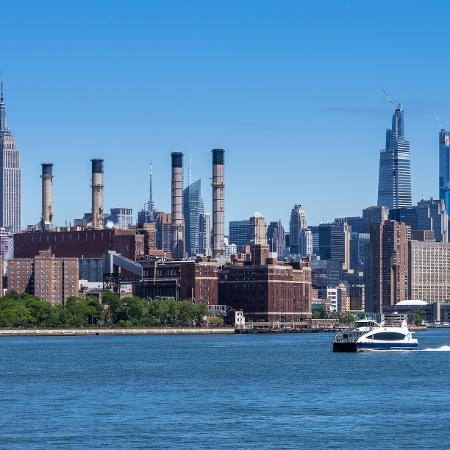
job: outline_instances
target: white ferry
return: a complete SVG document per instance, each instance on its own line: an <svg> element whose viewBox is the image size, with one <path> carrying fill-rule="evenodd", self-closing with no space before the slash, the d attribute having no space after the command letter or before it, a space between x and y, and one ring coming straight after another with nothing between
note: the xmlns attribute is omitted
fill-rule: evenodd
<svg viewBox="0 0 450 450"><path fill-rule="evenodd" d="M360 320L355 323L355 328L350 330L339 333L335 336L333 343L333 352L340 352L378 351L383 350L416 350L418 347L418 341L407 328L406 315L398 314L386 315L384 324L379 324L372 320Z"/></svg>

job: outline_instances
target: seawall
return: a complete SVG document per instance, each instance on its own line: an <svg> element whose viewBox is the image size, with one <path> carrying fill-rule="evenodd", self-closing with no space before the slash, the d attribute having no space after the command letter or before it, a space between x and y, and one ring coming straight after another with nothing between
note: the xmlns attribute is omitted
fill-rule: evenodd
<svg viewBox="0 0 450 450"><path fill-rule="evenodd" d="M13 336L83 336L106 335L194 335L217 334L235 334L234 328L221 327L213 328L162 328L88 328L32 329L0 329L0 337Z"/></svg>

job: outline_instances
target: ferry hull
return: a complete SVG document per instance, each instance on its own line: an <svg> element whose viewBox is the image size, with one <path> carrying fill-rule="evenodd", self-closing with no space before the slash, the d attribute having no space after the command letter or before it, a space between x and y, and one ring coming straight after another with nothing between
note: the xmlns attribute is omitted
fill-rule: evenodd
<svg viewBox="0 0 450 450"><path fill-rule="evenodd" d="M333 345L333 352L357 352L357 345L356 343L344 342L334 342Z"/></svg>
<svg viewBox="0 0 450 450"><path fill-rule="evenodd" d="M381 351L390 350L395 351L418 350L418 343L357 343L357 351Z"/></svg>

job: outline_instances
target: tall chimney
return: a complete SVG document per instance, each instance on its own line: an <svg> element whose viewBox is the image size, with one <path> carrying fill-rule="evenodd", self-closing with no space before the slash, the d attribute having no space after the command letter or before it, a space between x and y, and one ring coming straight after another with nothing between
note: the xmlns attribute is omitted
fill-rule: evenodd
<svg viewBox="0 0 450 450"><path fill-rule="evenodd" d="M46 229L52 222L53 215L52 206L52 198L53 178L52 171L53 163L42 163L42 173L41 177L42 181L42 203L41 226L42 229Z"/></svg>
<svg viewBox="0 0 450 450"><path fill-rule="evenodd" d="M212 152L213 159L212 164L212 201L213 223L212 227L213 245L213 256L216 257L223 255L224 251L224 149L213 149Z"/></svg>
<svg viewBox="0 0 450 450"><path fill-rule="evenodd" d="M103 195L103 159L92 159L92 186L91 184L92 192L92 229L103 229L104 225Z"/></svg>
<svg viewBox="0 0 450 450"><path fill-rule="evenodd" d="M179 152L175 152L171 153L172 163L171 200L172 235L172 259L182 259L184 255L183 221L182 195L183 185L183 154Z"/></svg>

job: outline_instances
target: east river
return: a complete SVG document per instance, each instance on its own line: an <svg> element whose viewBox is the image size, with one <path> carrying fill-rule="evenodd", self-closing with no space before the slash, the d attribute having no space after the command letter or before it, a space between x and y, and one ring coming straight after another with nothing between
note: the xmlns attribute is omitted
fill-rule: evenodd
<svg viewBox="0 0 450 450"><path fill-rule="evenodd" d="M0 339L0 448L234 448L363 448L367 449L406 448L450 448L450 330L441 329L418 333L421 351L411 352L349 354L331 352L332 334L183 336L6 337Z"/></svg>

